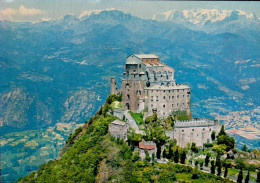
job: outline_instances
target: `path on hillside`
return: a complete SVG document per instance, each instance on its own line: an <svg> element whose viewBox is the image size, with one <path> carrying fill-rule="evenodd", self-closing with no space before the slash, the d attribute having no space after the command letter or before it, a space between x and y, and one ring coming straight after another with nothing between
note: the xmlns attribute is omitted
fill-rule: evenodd
<svg viewBox="0 0 260 183"><path fill-rule="evenodd" d="M141 130L139 130L139 128L134 119L131 115L128 110L125 110L124 113L126 120L131 128L136 132L134 133L140 134L144 134L145 132Z"/></svg>

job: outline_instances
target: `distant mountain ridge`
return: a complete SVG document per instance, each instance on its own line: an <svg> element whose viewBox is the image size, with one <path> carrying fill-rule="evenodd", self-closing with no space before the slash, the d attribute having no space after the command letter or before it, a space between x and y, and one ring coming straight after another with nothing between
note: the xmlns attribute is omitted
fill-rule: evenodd
<svg viewBox="0 0 260 183"><path fill-rule="evenodd" d="M252 21L259 21L259 20L254 13L251 13L247 14L246 12L239 10L228 10L208 9L194 9L190 10L171 10L166 12L160 13L153 15L153 19L155 20L166 21L170 21L178 23L190 23L195 24L199 26L203 26L208 23L219 22L221 21L226 22L230 22L243 20Z"/></svg>

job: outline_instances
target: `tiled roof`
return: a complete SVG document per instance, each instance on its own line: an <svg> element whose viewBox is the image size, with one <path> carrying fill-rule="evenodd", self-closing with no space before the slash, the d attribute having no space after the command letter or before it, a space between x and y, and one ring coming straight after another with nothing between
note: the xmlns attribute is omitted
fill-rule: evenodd
<svg viewBox="0 0 260 183"><path fill-rule="evenodd" d="M143 141L139 143L139 148L143 149L152 150L150 149L155 149L156 148L155 144L145 144L145 142Z"/></svg>

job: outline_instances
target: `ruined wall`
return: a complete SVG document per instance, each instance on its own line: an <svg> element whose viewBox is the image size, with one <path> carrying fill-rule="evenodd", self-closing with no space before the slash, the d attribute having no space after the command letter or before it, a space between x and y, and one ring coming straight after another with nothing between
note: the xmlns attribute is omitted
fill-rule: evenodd
<svg viewBox="0 0 260 183"><path fill-rule="evenodd" d="M109 125L109 131L111 135L112 136L116 138L118 138L122 139L126 141L127 139L127 133L129 129L129 126L126 122L125 125L119 125L111 123Z"/></svg>
<svg viewBox="0 0 260 183"><path fill-rule="evenodd" d="M143 149L139 149L139 155L142 160L144 160L146 156L145 154L145 150ZM150 157L152 158L152 157L153 152L156 159L156 151L157 153L156 149L155 147L155 149L147 150Z"/></svg>

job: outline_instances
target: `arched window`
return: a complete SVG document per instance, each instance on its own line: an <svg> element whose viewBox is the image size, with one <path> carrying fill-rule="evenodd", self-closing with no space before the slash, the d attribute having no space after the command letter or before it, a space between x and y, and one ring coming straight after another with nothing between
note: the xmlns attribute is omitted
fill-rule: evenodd
<svg viewBox="0 0 260 183"><path fill-rule="evenodd" d="M127 99L130 100L130 96L131 95L127 94Z"/></svg>
<svg viewBox="0 0 260 183"><path fill-rule="evenodd" d="M130 88L128 82L125 86L125 87L128 91L129 89Z"/></svg>
<svg viewBox="0 0 260 183"><path fill-rule="evenodd" d="M127 110L131 109L130 108L130 107L129 103L126 103Z"/></svg>

